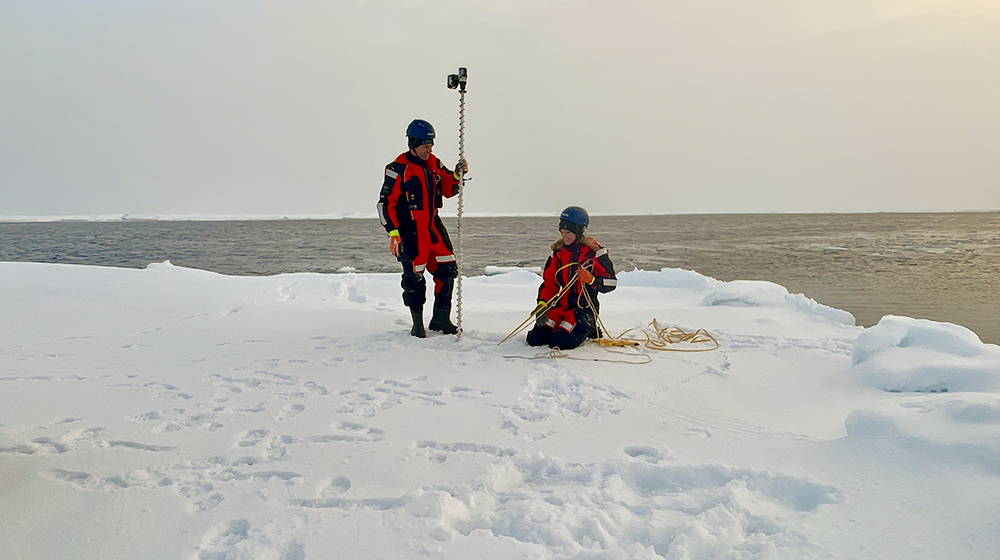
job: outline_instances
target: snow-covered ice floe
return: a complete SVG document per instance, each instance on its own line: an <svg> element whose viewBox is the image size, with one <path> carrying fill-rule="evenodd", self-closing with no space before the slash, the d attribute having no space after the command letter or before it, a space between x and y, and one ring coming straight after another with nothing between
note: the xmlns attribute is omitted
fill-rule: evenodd
<svg viewBox="0 0 1000 560"><path fill-rule="evenodd" d="M1000 389L1000 346L983 344L974 332L959 325L889 315L882 318L878 324L862 333L856 341L852 359L854 370L865 384L888 391L909 392L919 391L928 392L967 391L995 392Z"/></svg>
<svg viewBox="0 0 1000 560"><path fill-rule="evenodd" d="M539 280L536 270L492 270L464 281L464 336L410 337L396 274L292 274L269 277L234 277L158 263L142 270L0 262L0 542L10 558L318 559L335 558L555 559L994 558L1000 546L1000 351L961 326L890 316L868 330L854 325L853 316L767 282L721 282L684 269L622 272L618 290L602 297L602 319L613 333L657 323L710 331L722 345L717 351L692 354L584 346L559 359L526 346L521 335L500 346L496 344L530 312ZM635 352L651 357L646 365L625 364Z"/></svg>
<svg viewBox="0 0 1000 560"><path fill-rule="evenodd" d="M487 276L492 276L519 271L528 271L541 276L542 271L541 267L514 267L506 266L508 267L494 266L486 266L483 273Z"/></svg>

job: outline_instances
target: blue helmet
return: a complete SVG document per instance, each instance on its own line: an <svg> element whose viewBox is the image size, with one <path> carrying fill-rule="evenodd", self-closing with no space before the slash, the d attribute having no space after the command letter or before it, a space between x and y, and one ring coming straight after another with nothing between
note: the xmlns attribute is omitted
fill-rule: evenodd
<svg viewBox="0 0 1000 560"><path fill-rule="evenodd" d="M578 206L569 206L560 215L559 229L570 231L579 236L583 234L585 230L589 225L589 215L586 210Z"/></svg>
<svg viewBox="0 0 1000 560"><path fill-rule="evenodd" d="M408 139L409 146L411 149L424 144L434 144L435 132L433 127L429 122L420 119L416 119L409 124L406 130L406 135Z"/></svg>

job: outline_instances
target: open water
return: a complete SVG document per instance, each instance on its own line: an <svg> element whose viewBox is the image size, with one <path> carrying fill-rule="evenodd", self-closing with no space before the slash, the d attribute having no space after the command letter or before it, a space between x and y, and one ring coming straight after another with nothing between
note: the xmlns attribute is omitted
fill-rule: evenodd
<svg viewBox="0 0 1000 560"><path fill-rule="evenodd" d="M588 232L608 248L618 270L684 268L726 281L738 279L772 281L825 304L852 312L860 325L871 326L887 313L957 323L971 328L986 342L1000 344L1000 212L977 213L928 213L594 216ZM398 272L399 266L388 252L386 235L376 219L224 221L160 221L0 223L0 261L67 263L140 268L169 259L175 265L235 275L266 275L293 272L334 272L349 266L360 272ZM542 266L557 235L555 217L463 218L464 275L481 275L485 266ZM455 220L444 219L454 240L456 236Z"/></svg>

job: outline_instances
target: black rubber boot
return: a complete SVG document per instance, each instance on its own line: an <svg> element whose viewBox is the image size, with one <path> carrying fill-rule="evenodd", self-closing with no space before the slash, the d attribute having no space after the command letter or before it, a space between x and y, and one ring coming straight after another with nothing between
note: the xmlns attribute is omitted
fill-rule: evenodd
<svg viewBox="0 0 1000 560"><path fill-rule="evenodd" d="M429 330L438 331L447 334L458 334L458 327L450 322L450 308L435 307L434 310L433 316L428 326Z"/></svg>
<svg viewBox="0 0 1000 560"><path fill-rule="evenodd" d="M413 322L413 326L411 330L411 335L420 338L426 338L426 332L423 323L422 308L414 308L410 310Z"/></svg>

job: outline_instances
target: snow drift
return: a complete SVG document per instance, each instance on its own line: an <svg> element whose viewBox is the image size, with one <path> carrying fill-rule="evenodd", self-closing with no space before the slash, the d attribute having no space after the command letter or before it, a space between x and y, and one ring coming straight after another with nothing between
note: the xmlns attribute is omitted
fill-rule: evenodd
<svg viewBox="0 0 1000 560"><path fill-rule="evenodd" d="M0 262L0 541L14 558L284 559L339 558L550 559L993 558L1000 545L1000 397L997 393L997 349L958 326L889 317L871 329L856 328L850 315L766 282L720 282L688 270L625 271L617 291L602 297L602 317L612 332L644 326L651 321L709 330L722 343L718 351L696 354L632 350L650 356L648 365L627 365L623 355L587 345L562 358L540 355L520 338L496 345L531 309L539 279L533 271L498 271L464 281L465 335L410 338L396 274L353 274L232 277L159 263L142 270Z"/></svg>

